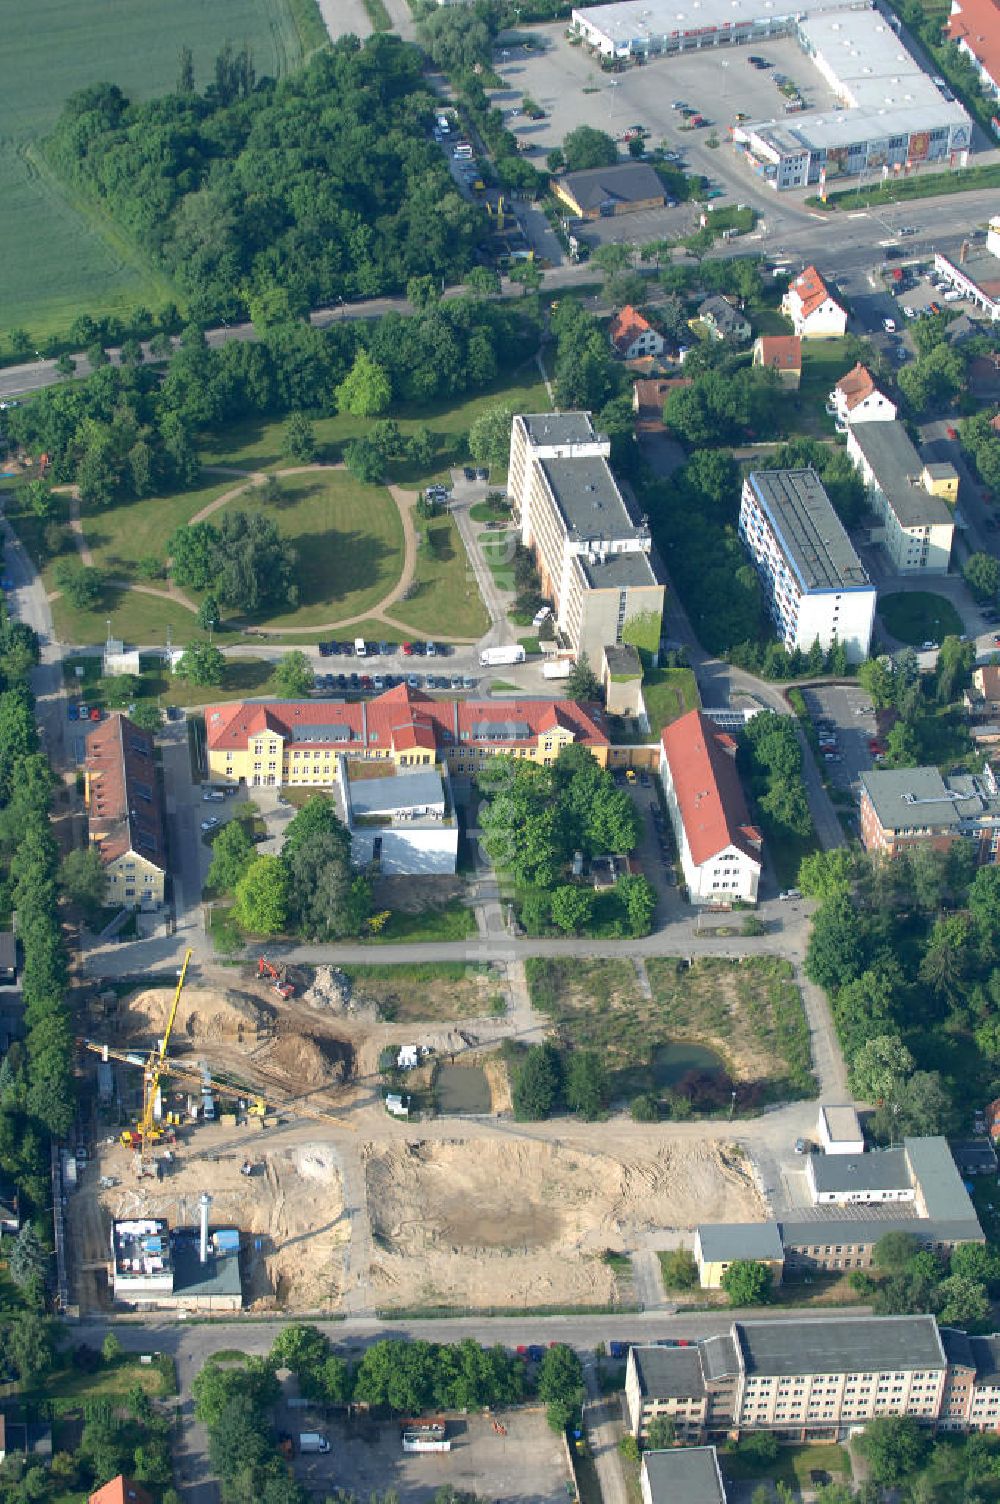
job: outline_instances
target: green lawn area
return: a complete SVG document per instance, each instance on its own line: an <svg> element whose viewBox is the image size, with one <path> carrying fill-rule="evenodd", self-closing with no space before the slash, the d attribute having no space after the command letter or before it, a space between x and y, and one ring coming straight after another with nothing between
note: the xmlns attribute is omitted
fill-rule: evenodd
<svg viewBox="0 0 1000 1504"><path fill-rule="evenodd" d="M461 940L477 934L477 923L472 910L459 898L414 912L394 910L382 931L368 940L371 945L390 944L408 941L417 942L441 942Z"/></svg>
<svg viewBox="0 0 1000 1504"><path fill-rule="evenodd" d="M469 458L465 438L473 421L483 411L501 401L515 411L532 412L547 411L550 406L544 384L540 379L520 380L516 374L498 380L489 389L456 403L452 398L421 405L396 406L386 415L396 420L403 435L419 426L426 426L434 438L436 451L428 466L416 466L405 460L390 461L387 478L393 483L419 489L435 480L448 482L450 465L467 463ZM281 456L282 420L250 419L202 436L200 452L204 464L225 464L236 468L281 469L290 463ZM324 458L338 458L342 444L368 431L376 420L344 414L317 419L313 425L318 441L329 449ZM499 488L506 478L501 473L492 478ZM533 363L527 369L533 378L537 369Z"/></svg>
<svg viewBox="0 0 1000 1504"><path fill-rule="evenodd" d="M495 532L479 534L480 544L484 558L494 577L497 586L502 590L514 591L513 553L517 539L515 533Z"/></svg>
<svg viewBox="0 0 1000 1504"><path fill-rule="evenodd" d="M134 578L137 562L144 556L153 555L165 564L168 551L168 543L174 531L238 482L216 480L195 489L144 498L103 510L84 514L82 520L85 539L93 554L95 564L115 576ZM152 580L151 585L164 587L164 580Z"/></svg>
<svg viewBox="0 0 1000 1504"><path fill-rule="evenodd" d="M89 0L84 8L67 0L36 0L4 7L4 41L8 56L18 58L17 67L9 70L0 104L0 197L5 205L0 240L0 330L25 327L35 339L65 331L79 313L123 312L141 303L156 309L170 299L183 299L93 207L80 205L48 172L35 147L50 130L66 98L77 89L104 81L116 82L130 98L148 97L175 86L181 45L191 46L199 89L211 79L213 59L223 44L250 45L259 76L282 74L298 64L303 54L293 16L300 0L172 0L169 5L150 4L148 0Z"/></svg>
<svg viewBox="0 0 1000 1504"><path fill-rule="evenodd" d="M765 856L772 863L778 886L785 888L796 885L800 866L803 858L818 849L818 841L813 830L808 836L802 836L772 824L763 813L759 815L764 839Z"/></svg>
<svg viewBox="0 0 1000 1504"><path fill-rule="evenodd" d="M782 314L778 308L754 307L751 317L754 335L787 335L793 333L792 322Z"/></svg>
<svg viewBox="0 0 1000 1504"><path fill-rule="evenodd" d="M62 595L51 604L56 636L60 641L77 645L99 645L107 639L109 618L114 635L133 645L148 647L166 645L169 627L173 644L183 644L195 636L203 636L192 613L178 603L116 587L107 587L96 609L78 612Z"/></svg>
<svg viewBox="0 0 1000 1504"><path fill-rule="evenodd" d="M422 634L475 639L483 635L489 626L489 617L481 598L478 585L455 521L449 513L425 522L415 518L415 524L421 536L414 579L409 596L391 609L394 618L404 623L418 635Z"/></svg>
<svg viewBox="0 0 1000 1504"><path fill-rule="evenodd" d="M720 1447L718 1455L723 1478L735 1481L771 1478L773 1482L781 1482L794 1489L815 1488L810 1478L811 1471L828 1473L835 1479L850 1481L852 1472L849 1455L843 1447L827 1444L781 1446L776 1462L762 1464L734 1449Z"/></svg>
<svg viewBox="0 0 1000 1504"><path fill-rule="evenodd" d="M877 609L886 631L899 641L918 648L924 641L941 642L946 635L961 635L963 628L961 618L947 598L930 591L916 591L880 595Z"/></svg>
<svg viewBox="0 0 1000 1504"><path fill-rule="evenodd" d="M645 676L642 691L650 723L651 735L658 737L663 727L686 712L699 706L700 700L695 675L691 669L674 668L650 670Z"/></svg>
<svg viewBox="0 0 1000 1504"><path fill-rule="evenodd" d="M291 540L298 552L297 579L301 599L297 607L279 614L264 613L259 619L276 628L313 626L362 614L378 603L399 579L403 560L403 531L397 506L385 489L362 484L344 471L306 474L280 482L280 498L276 504L262 502L256 489L246 492L231 504L248 512L264 511L273 516L281 533Z"/></svg>
<svg viewBox="0 0 1000 1504"><path fill-rule="evenodd" d="M806 408L817 402L823 403L839 378L852 368L854 363L849 339L845 337L825 340L802 340L802 373L799 397L799 405Z"/></svg>

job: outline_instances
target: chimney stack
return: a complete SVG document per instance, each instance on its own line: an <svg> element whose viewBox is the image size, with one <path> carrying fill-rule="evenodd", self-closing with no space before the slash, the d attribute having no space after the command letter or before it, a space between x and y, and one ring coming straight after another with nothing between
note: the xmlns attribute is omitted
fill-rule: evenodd
<svg viewBox="0 0 1000 1504"><path fill-rule="evenodd" d="M203 1193L199 1200L200 1216L200 1248L199 1255L202 1266L207 1262L208 1252L209 1224L209 1210L213 1201L207 1193Z"/></svg>

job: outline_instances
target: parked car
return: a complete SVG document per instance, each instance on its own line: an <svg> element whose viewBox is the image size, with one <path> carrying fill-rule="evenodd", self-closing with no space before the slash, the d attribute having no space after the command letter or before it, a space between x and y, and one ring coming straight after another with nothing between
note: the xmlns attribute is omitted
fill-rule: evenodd
<svg viewBox="0 0 1000 1504"><path fill-rule="evenodd" d="M413 653L413 645L409 642L402 642L402 652L404 656L411 656Z"/></svg>
<svg viewBox="0 0 1000 1504"><path fill-rule="evenodd" d="M67 707L67 716L70 721L77 721L79 718L79 706L74 702L70 702Z"/></svg>
<svg viewBox="0 0 1000 1504"><path fill-rule="evenodd" d="M219 817L211 816L200 822L200 827L203 832L207 832L217 827L220 823Z"/></svg>

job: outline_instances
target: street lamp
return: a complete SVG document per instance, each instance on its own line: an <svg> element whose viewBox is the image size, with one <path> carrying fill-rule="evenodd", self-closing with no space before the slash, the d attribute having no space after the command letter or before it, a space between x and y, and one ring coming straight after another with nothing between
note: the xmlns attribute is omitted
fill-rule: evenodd
<svg viewBox="0 0 1000 1504"><path fill-rule="evenodd" d="M737 1091L734 1087L731 1092L731 1105L730 1109L729 1120L732 1121L734 1116Z"/></svg>

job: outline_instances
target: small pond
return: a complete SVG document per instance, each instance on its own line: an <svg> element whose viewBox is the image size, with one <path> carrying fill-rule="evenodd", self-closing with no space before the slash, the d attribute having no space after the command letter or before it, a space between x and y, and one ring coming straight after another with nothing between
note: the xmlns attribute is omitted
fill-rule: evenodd
<svg viewBox="0 0 1000 1504"><path fill-rule="evenodd" d="M708 1046L688 1041L671 1041L654 1047L648 1064L632 1067L615 1073L612 1078L612 1089L615 1100L627 1100L644 1093L660 1094L668 1091L691 1072L705 1072L713 1074L725 1074L726 1063L719 1054Z"/></svg>
<svg viewBox="0 0 1000 1504"><path fill-rule="evenodd" d="M492 1097L485 1071L481 1067L450 1065L441 1065L434 1077L434 1092L438 1112L444 1115L465 1114L488 1114L492 1107Z"/></svg>

